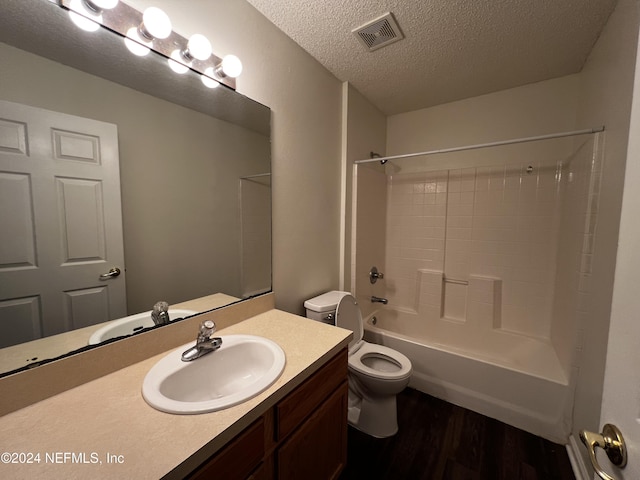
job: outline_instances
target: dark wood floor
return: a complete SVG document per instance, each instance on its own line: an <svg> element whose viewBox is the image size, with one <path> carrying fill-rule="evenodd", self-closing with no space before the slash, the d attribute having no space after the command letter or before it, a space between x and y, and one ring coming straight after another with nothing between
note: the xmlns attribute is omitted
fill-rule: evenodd
<svg viewBox="0 0 640 480"><path fill-rule="evenodd" d="M398 411L399 433L387 439L375 439L349 427L348 434L348 464L339 480L380 479L474 480L575 480L565 447L551 442L500 422L411 389L406 389L398 398Z"/></svg>

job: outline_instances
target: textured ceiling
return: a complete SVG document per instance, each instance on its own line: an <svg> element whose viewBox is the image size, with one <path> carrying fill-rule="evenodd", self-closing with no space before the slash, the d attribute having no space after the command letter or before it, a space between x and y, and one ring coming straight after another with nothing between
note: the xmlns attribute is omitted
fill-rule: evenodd
<svg viewBox="0 0 640 480"><path fill-rule="evenodd" d="M431 106L569 74L579 72L618 0L333 0L311 1L281 0L247 0L259 11L342 81L348 81L384 113L394 114ZM393 13L406 39L372 52L367 51L351 31L389 11Z"/></svg>

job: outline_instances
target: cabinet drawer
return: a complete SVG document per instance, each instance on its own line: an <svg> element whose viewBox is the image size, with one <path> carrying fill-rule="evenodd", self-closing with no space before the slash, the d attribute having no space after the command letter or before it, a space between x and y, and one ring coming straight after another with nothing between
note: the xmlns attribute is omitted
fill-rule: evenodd
<svg viewBox="0 0 640 480"><path fill-rule="evenodd" d="M265 452L264 443L264 418L261 417L239 435L220 451L203 464L188 478L200 480L213 478L228 479L242 479L247 478L262 460Z"/></svg>
<svg viewBox="0 0 640 480"><path fill-rule="evenodd" d="M280 441L288 435L309 416L314 412L319 405L342 383L347 379L347 350L345 349L339 353L317 372L298 387L275 407L276 419L276 440Z"/></svg>

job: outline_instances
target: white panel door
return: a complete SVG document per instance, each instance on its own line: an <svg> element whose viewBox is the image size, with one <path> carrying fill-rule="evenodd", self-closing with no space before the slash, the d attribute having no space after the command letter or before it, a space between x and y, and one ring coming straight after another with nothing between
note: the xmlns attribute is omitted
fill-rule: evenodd
<svg viewBox="0 0 640 480"><path fill-rule="evenodd" d="M613 465L601 449L597 448L597 458L600 466L605 473L618 480L640 480L640 223L637 218L640 205L640 124L640 57L636 62L636 69L625 177L625 181L614 285L601 415L601 428L606 424L613 424L619 428L627 445L628 458L626 467L620 469Z"/></svg>
<svg viewBox="0 0 640 480"><path fill-rule="evenodd" d="M0 347L51 335L101 322L126 315L126 306L117 127L111 124L8 102L0 102ZM117 267L121 272L118 276L100 277Z"/></svg>

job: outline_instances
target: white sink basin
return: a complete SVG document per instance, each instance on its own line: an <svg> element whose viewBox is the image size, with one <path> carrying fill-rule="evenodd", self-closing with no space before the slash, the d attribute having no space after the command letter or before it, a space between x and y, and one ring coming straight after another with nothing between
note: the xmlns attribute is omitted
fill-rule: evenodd
<svg viewBox="0 0 640 480"><path fill-rule="evenodd" d="M250 335L227 335L222 337L222 345L219 349L190 362L184 362L181 358L183 352L193 346L195 342L187 344L170 353L153 366L143 381L142 394L145 400L150 406L165 412L177 414L195 414L216 411L236 405L253 397L266 389L278 379L285 366L285 353L275 342L262 337Z"/></svg>
<svg viewBox="0 0 640 480"><path fill-rule="evenodd" d="M151 311L138 314L110 321L103 327L99 329L90 336L88 343L90 345L97 344L109 339L132 334L144 328L155 326L151 316ZM193 315L199 312L186 309L175 309L169 308L168 313L171 321Z"/></svg>

